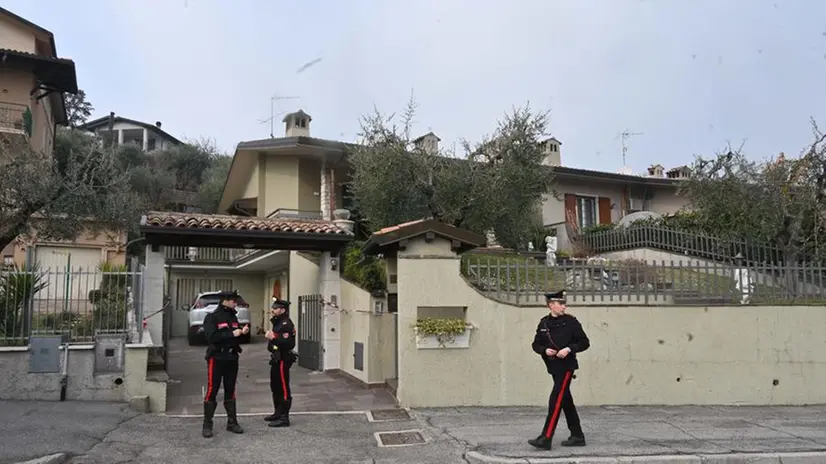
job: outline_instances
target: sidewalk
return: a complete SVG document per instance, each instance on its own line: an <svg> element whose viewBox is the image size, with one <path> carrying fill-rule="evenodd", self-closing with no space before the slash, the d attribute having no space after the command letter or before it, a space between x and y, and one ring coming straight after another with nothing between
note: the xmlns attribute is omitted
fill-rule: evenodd
<svg viewBox="0 0 826 464"><path fill-rule="evenodd" d="M569 435L563 416L560 421L551 451L538 450L527 444L526 440L537 436L543 424L545 412L526 408L476 408L416 410L427 422L465 445L468 451L465 456L472 463L600 463L663 462L696 463L705 462L826 463L826 406L804 407L618 407L580 408L580 415L589 446L581 448L563 448L557 444ZM793 453L779 456L775 453Z"/></svg>

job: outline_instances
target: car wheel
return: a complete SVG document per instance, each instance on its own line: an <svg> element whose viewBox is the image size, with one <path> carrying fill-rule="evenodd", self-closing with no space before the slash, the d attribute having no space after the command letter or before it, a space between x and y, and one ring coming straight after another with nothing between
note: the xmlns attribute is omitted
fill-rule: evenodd
<svg viewBox="0 0 826 464"><path fill-rule="evenodd" d="M188 330L187 335L188 343L190 346L194 346L198 344L198 342L196 334L193 330Z"/></svg>

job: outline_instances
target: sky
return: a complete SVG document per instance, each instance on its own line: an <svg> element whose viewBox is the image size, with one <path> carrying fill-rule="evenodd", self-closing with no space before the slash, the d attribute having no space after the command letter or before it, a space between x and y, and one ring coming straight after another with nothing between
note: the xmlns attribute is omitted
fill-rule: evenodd
<svg viewBox="0 0 826 464"><path fill-rule="evenodd" d="M356 142L362 117L377 110L387 115L403 110L412 94L418 106L413 135L436 132L444 147L460 149L460 140L477 141L494 131L499 120L515 107L529 105L533 110L550 112L550 133L561 141L562 165L617 173L623 166L621 132L631 132L625 164L638 173L656 162L668 168L690 163L696 155L710 156L731 146L742 147L752 159L798 154L812 138L811 117L826 125L826 2L813 0L500 0L73 0L0 0L1 6L55 33L59 56L75 60L79 83L100 118L113 110L117 115L148 122L163 121L163 128L180 139L211 139L230 155L240 141L268 138L271 96L300 98L275 100L275 137L284 135L283 113L301 108L312 115L311 136ZM299 73L306 63L321 59Z"/></svg>

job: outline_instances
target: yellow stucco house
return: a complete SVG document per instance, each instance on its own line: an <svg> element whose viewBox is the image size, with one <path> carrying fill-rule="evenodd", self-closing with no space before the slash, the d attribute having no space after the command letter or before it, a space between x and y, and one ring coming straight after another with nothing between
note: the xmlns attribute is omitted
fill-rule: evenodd
<svg viewBox="0 0 826 464"><path fill-rule="evenodd" d="M78 90L74 61L57 56L55 36L49 31L0 7L0 136L25 138L32 148L40 151L51 152L54 146L56 126L68 124L64 98L65 93L76 94ZM43 268L64 270L68 266L75 268L94 269L103 261L118 264L125 264L125 234L112 233L95 236L85 233L72 242L58 242L40 241L35 237L20 237L2 250L3 264L23 266L27 259L38 261Z"/></svg>

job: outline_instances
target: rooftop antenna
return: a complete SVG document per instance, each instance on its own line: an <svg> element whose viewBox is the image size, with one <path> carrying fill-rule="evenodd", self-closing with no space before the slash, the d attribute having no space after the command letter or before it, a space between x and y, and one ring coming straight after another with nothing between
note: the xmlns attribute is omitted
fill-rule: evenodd
<svg viewBox="0 0 826 464"><path fill-rule="evenodd" d="M278 100L299 99L302 97L296 96L285 96L273 95L270 99L270 117L259 121L261 123L265 123L269 122L270 126L270 138L274 138L274 123L276 115L275 112L275 101ZM282 111L279 115L284 113Z"/></svg>
<svg viewBox="0 0 826 464"><path fill-rule="evenodd" d="M620 134L622 145L622 153L623 167L627 166L626 165L626 159L627 151L628 147L626 142L629 138L633 136L644 135L643 133L630 132L626 129L625 131Z"/></svg>

